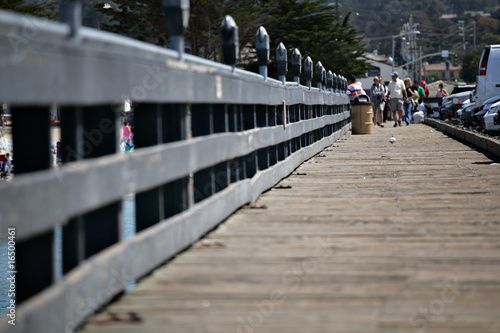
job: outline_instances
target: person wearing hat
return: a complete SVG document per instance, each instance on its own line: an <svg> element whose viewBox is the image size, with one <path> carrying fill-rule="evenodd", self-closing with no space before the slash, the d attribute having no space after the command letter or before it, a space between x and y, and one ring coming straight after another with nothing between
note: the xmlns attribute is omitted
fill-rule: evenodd
<svg viewBox="0 0 500 333"><path fill-rule="evenodd" d="M403 114L403 103L408 103L408 98L407 94L403 80L399 79L398 71L394 71L391 75L392 79L388 86L388 98L390 106L390 110L392 111L394 122L394 127L401 126L401 121Z"/></svg>
<svg viewBox="0 0 500 333"><path fill-rule="evenodd" d="M422 86L424 90L424 94L423 96L424 98L428 98L429 96L429 90L426 86L426 81L422 80L421 82L421 86Z"/></svg>
<svg viewBox="0 0 500 333"><path fill-rule="evenodd" d="M373 120L374 126L379 126L384 127L383 122L383 112L385 104L384 99L385 93L385 89L383 85L380 81L379 77L375 77L372 82L374 82L371 88L371 101L373 104Z"/></svg>

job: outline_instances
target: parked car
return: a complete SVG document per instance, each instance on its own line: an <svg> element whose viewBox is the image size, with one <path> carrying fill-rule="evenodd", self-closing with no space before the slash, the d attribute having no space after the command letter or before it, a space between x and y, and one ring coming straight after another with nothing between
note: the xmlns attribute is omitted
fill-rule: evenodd
<svg viewBox="0 0 500 333"><path fill-rule="evenodd" d="M467 85L463 84L465 85L458 85L454 86L453 90L448 94L451 95L457 94L463 92L470 92L476 88L476 85Z"/></svg>
<svg viewBox="0 0 500 333"><path fill-rule="evenodd" d="M484 130L488 132L499 132L500 130L500 123L499 119L500 115L500 102L496 102L498 103L493 104L483 118Z"/></svg>
<svg viewBox="0 0 500 333"><path fill-rule="evenodd" d="M461 109L457 110L457 117L459 117L463 125L469 126L472 125L472 117L471 112L474 107L475 107L475 103L471 102L463 104Z"/></svg>
<svg viewBox="0 0 500 333"><path fill-rule="evenodd" d="M456 111L462 107L462 105L469 102L470 94L471 89L457 93L451 94L442 98L441 106L439 109L439 117L443 120L449 118L456 117Z"/></svg>
<svg viewBox="0 0 500 333"><path fill-rule="evenodd" d="M489 110L492 105L500 101L500 95L487 99L479 108L476 107L472 109L472 122L476 125L484 128L484 124L483 119L486 114Z"/></svg>
<svg viewBox="0 0 500 333"><path fill-rule="evenodd" d="M489 45L484 47L479 64L478 71L476 78L476 105L478 108L488 99L495 96L500 95L500 74L500 44L495 45Z"/></svg>
<svg viewBox="0 0 500 333"><path fill-rule="evenodd" d="M486 113L483 118L484 124L484 129L488 131L500 131L500 125L498 122L498 117L500 109L500 101L491 105L489 109Z"/></svg>

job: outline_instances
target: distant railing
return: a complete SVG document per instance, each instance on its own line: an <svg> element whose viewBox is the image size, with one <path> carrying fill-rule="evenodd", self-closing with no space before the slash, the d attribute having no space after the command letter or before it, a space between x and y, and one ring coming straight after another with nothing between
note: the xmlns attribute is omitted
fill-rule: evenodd
<svg viewBox="0 0 500 333"><path fill-rule="evenodd" d="M302 59L297 49L292 54L292 67L296 82L286 82L287 52L283 44L277 47L277 63L280 80L268 79L269 37L262 26L255 37L261 74L238 70L234 65L238 57L237 28L231 17L226 17L221 28L222 44L226 64L220 64L183 53L182 31L187 22L175 20L180 26L169 28L174 50L161 48L120 36L79 26L78 3L68 2L63 9L65 23L54 23L0 11L0 101L9 104L13 117L15 177L12 182L0 182L0 234L7 234L7 228L15 228L16 276L16 327L9 324L9 316L0 322L0 330L7 332L70 332L87 317L122 291L130 283L140 278L200 238L244 204L254 202L262 192L270 188L304 162L344 135L350 128L350 107L344 78L325 71L319 61L314 69L319 88L312 88L313 66L309 57L304 61L306 86L300 84ZM130 154L118 153L122 120L118 106L131 99L134 106L135 153ZM51 167L50 106L59 107L63 165L59 169ZM135 193L137 235L125 241L121 234L122 198ZM56 274L54 255L55 228L62 228L62 278ZM166 6L167 14L186 12L188 8Z"/></svg>

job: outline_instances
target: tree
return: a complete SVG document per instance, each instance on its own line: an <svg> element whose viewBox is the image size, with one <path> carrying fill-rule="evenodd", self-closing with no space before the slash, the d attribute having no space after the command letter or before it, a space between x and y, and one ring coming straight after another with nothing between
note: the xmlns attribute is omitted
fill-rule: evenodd
<svg viewBox="0 0 500 333"><path fill-rule="evenodd" d="M357 29L349 24L349 14L343 20L322 0L307 1L285 0L249 0L244 2L236 0L192 0L190 4L190 23L185 37L188 51L196 55L217 61L221 61L220 36L219 29L225 15L231 15L238 25L240 49L242 53L242 60L237 66L253 71L258 67L255 61L251 62L247 60L255 58L254 41L258 27L263 25L269 33L271 40L271 51L270 76L275 75L274 51L279 42L283 42L291 54L293 48L298 48L304 56L310 55L314 62L321 61L326 68L346 76L350 74L360 75L366 72L368 67L362 56L365 50L361 42L362 37ZM99 11L108 15L112 24L104 24L103 29L166 47L168 37L165 26L163 13L158 0L117 0L110 6L99 5Z"/></svg>
<svg viewBox="0 0 500 333"><path fill-rule="evenodd" d="M105 23L100 27L104 30L119 34L150 43L166 47L168 39L163 11L161 5L161 1L153 0L119 0L108 3L101 3L96 5L98 11L108 16L110 23Z"/></svg>
<svg viewBox="0 0 500 333"><path fill-rule="evenodd" d="M466 82L475 82L479 63L483 48L482 47L476 50L469 50L463 53L461 57L461 67L462 65L461 75L462 79Z"/></svg>
<svg viewBox="0 0 500 333"><path fill-rule="evenodd" d="M196 55L217 61L221 60L220 36L219 29L225 15L231 15L238 26L239 32L239 48L243 51L247 45L253 45L256 31L260 25L266 25L266 10L262 5L261 1L249 0L243 2L235 0L191 0L189 27L186 36L186 44L190 45L192 54Z"/></svg>
<svg viewBox="0 0 500 333"><path fill-rule="evenodd" d="M362 57L366 51L361 43L362 36L354 27L349 24L350 12L342 21L333 9L320 0L312 1L277 0L269 2L269 23L266 27L271 39L274 48L282 41L290 53L294 48L298 48L304 58L309 55L314 63L321 61L326 70L331 70L346 77L351 74L362 75L368 71L368 65ZM270 73L275 71L275 67L271 66ZM290 72L289 79L294 75ZM274 60L274 51L272 55Z"/></svg>
<svg viewBox="0 0 500 333"><path fill-rule="evenodd" d="M52 20L56 20L58 16L58 1L43 2L45 1L35 1L31 3L27 3L22 0L0 0L0 8L6 10L28 15L44 18Z"/></svg>

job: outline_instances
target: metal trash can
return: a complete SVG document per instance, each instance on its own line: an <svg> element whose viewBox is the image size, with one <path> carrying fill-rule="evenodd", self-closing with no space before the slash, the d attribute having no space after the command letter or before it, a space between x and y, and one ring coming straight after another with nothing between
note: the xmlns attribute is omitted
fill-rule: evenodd
<svg viewBox="0 0 500 333"><path fill-rule="evenodd" d="M352 128L352 134L373 134L373 118L372 103L369 102L368 97L364 98L359 98L352 102L351 105L352 110L351 114Z"/></svg>

